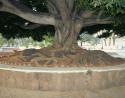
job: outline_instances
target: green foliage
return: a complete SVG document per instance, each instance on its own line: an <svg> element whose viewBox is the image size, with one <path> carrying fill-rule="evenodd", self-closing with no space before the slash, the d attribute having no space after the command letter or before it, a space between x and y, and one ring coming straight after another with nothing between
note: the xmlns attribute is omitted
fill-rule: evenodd
<svg viewBox="0 0 125 98"><path fill-rule="evenodd" d="M76 5L79 9L83 9L90 8L88 9L94 8L94 10L98 9L102 9L106 11L106 12L112 14L110 15L115 15L119 13L120 13L124 14L125 12L125 0L76 0Z"/></svg>
<svg viewBox="0 0 125 98"><path fill-rule="evenodd" d="M45 33L47 34L42 36L44 37L40 39L42 39L42 41L35 41L32 37L18 38L13 38L7 39L3 37L1 33L0 34L0 47L4 46L11 47L15 46L20 47L27 47L25 48L34 47L38 47L36 46L41 47L46 47L52 45L53 41L53 37L49 34L51 33Z"/></svg>
<svg viewBox="0 0 125 98"><path fill-rule="evenodd" d="M50 46L51 46L54 38L52 36L51 37L49 33L46 33L48 34L43 36L43 42L42 40L41 45L45 47Z"/></svg>
<svg viewBox="0 0 125 98"><path fill-rule="evenodd" d="M91 4L93 0L75 0L76 6L78 9L78 10L85 9L91 9L92 8Z"/></svg>
<svg viewBox="0 0 125 98"><path fill-rule="evenodd" d="M104 8L108 11L106 12L108 12L112 14L112 15L116 15L116 14L120 13L124 14L125 12L125 0L95 0L93 3L94 7L98 7L101 8L99 7Z"/></svg>
<svg viewBox="0 0 125 98"><path fill-rule="evenodd" d="M1 33L0 36L0 47L4 45L4 43L6 43L7 42L5 38L4 39Z"/></svg>
<svg viewBox="0 0 125 98"><path fill-rule="evenodd" d="M93 0L93 3L91 3L95 6L93 7L104 6L108 9L108 8L117 7L125 7L125 0Z"/></svg>

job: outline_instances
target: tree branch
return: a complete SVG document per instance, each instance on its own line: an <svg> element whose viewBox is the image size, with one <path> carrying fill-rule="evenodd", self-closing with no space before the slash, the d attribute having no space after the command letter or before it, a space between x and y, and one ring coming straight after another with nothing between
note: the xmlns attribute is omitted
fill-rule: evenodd
<svg viewBox="0 0 125 98"><path fill-rule="evenodd" d="M55 25L55 18L52 16L46 13L41 13L33 11L25 6L19 3L19 1L13 0L0 0L0 11L3 11L11 13L23 18L31 22L39 24L50 25Z"/></svg>
<svg viewBox="0 0 125 98"><path fill-rule="evenodd" d="M94 11L88 10L84 10L83 12L82 10L78 16L80 19L88 18L93 17Z"/></svg>
<svg viewBox="0 0 125 98"><path fill-rule="evenodd" d="M104 11L102 10L97 13L99 14L95 13L95 11L86 10L84 11L80 14L82 16L79 16L79 20L81 23L81 24L83 27L96 25L99 24L111 24L113 22L113 18L112 17L102 16Z"/></svg>
<svg viewBox="0 0 125 98"><path fill-rule="evenodd" d="M53 0L47 0L47 4L49 12L50 13L55 16L55 17L60 18L60 15L58 14L60 14L58 9L55 3L53 1L55 0L51 1Z"/></svg>
<svg viewBox="0 0 125 98"><path fill-rule="evenodd" d="M100 19L88 19L83 23L83 27L96 25L99 24L109 24L113 23L113 20L110 18L104 18Z"/></svg>

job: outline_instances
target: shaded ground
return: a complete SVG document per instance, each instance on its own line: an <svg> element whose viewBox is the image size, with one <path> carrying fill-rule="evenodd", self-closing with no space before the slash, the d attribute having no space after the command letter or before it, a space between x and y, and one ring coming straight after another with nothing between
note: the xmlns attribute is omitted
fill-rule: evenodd
<svg viewBox="0 0 125 98"><path fill-rule="evenodd" d="M125 63L125 60L118 58L116 58L112 57L106 53L102 51L98 51L96 50L92 51L84 50L80 48L71 48L73 49L69 52L64 52L63 49L57 49L50 47L46 48L43 48L38 50L34 49L28 49L18 52L20 51L16 51L13 53L1 53L0 56L0 63L5 64L20 66L32 66L49 67L80 67L85 66L89 67L94 66L107 66L116 65L120 64Z"/></svg>

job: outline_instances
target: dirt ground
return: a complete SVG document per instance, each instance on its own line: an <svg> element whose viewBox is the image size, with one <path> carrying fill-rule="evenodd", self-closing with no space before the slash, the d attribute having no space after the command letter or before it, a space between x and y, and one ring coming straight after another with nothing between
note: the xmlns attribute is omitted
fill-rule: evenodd
<svg viewBox="0 0 125 98"><path fill-rule="evenodd" d="M25 66L42 67L85 67L100 66L98 67L104 66L108 66L117 65L125 63L125 60L121 59L123 58L115 58L102 51L95 50L91 51L79 48L72 49L72 51L66 53L62 50L64 49L57 49L49 47L50 48L43 48L38 50L34 49L28 49L21 51L16 51L12 53L0 53L0 63L2 64L6 64L18 66Z"/></svg>

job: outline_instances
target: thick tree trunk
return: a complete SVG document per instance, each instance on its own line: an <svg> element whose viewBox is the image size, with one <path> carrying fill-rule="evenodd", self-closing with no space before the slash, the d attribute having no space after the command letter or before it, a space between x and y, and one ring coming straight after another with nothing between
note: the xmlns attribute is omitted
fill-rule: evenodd
<svg viewBox="0 0 125 98"><path fill-rule="evenodd" d="M72 47L77 44L77 39L79 32L81 28L80 29L74 21L70 22L72 21L66 23L64 24L62 23L58 23L55 29L56 30L55 35L55 37L54 46L59 48L63 48L65 52L69 52Z"/></svg>

